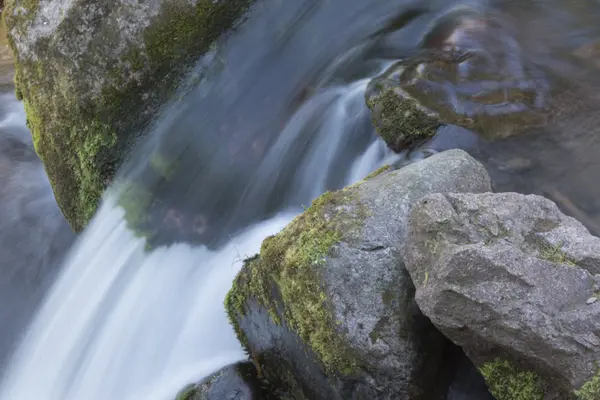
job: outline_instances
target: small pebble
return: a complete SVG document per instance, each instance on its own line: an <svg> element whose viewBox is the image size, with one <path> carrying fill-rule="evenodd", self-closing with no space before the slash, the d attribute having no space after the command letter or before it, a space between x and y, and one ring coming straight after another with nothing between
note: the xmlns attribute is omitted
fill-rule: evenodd
<svg viewBox="0 0 600 400"><path fill-rule="evenodd" d="M586 304L590 305L595 303L598 299L595 297L590 297L586 302Z"/></svg>

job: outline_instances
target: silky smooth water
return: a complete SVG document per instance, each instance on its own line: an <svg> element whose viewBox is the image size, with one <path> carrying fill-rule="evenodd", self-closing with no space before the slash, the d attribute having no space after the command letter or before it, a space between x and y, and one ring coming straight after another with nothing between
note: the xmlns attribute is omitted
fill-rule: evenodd
<svg viewBox="0 0 600 400"><path fill-rule="evenodd" d="M459 1L418 2L362 0L298 1L260 0L252 7L247 19L200 60L176 99L158 116L111 186L96 216L71 251L61 273L17 351L0 386L0 400L58 400L171 399L181 387L244 357L221 305L242 260L258 252L262 239L279 230L321 193L357 181L376 168L407 155L392 155L375 135L363 98L368 81L392 62L411 52L438 19ZM539 5L552 22L553 34L544 36L544 24L521 25L530 35L531 53L541 60L554 60L548 49L568 43L574 48L593 37L593 25L586 18L595 7L586 1L587 12L572 5L561 8ZM466 147L498 172L494 175L498 187L537 191L542 187L535 182L553 183L544 162L550 161L538 155L534 178L522 178L533 184L521 187L522 179L505 178L502 160L518 151L521 159L535 139L501 146L458 133L466 142L445 134L431 143L436 148ZM140 184L154 198L153 206L142 209L143 222L160 237L149 249L142 233L134 230L142 204L122 201L128 190ZM562 164L567 169L582 157L564 158ZM470 4L482 8L490 3L473 0ZM546 36L557 39L556 46L544 42ZM555 154L556 143L548 142L552 152L535 154ZM564 64L547 62L560 72ZM523 5L523 15L537 15ZM169 173L158 167L169 163ZM573 19L588 23L573 26ZM573 35L556 37L557 31Z"/></svg>

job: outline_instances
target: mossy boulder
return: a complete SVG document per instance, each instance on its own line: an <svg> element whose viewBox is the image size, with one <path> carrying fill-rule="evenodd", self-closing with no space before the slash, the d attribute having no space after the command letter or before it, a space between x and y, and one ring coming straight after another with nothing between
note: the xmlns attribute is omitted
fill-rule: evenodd
<svg viewBox="0 0 600 400"><path fill-rule="evenodd" d="M480 192L490 190L489 178L484 168L462 150L450 150L397 170L382 170L362 182L339 191L324 194L280 233L265 240L259 255L246 261L226 299L226 308L240 340L264 377L271 383L288 389L295 399L393 398L431 399L446 393L449 384L448 371L453 368L444 365L443 354L449 344L419 312L414 303L414 288L404 267L401 253L405 232L405 219L411 204L428 193L452 191L469 191Z"/></svg>
<svg viewBox="0 0 600 400"><path fill-rule="evenodd" d="M483 194L448 193L427 195L414 205L410 214L404 257L416 289L416 300L421 310L445 336L461 347L483 374L493 395L499 400L559 400L600 398L598 375L600 359L600 238L595 237L578 221L563 214L553 202L540 196L513 193Z"/></svg>
<svg viewBox="0 0 600 400"><path fill-rule="evenodd" d="M58 204L74 229L80 231L95 212L102 193L126 155L127 151L144 130L151 117L172 95L187 67L200 57L222 33L231 28L247 8L251 0L212 1L208 0L158 0L133 2L118 0L76 0L68 2L57 0L8 0L3 13L16 63L16 95L23 100L36 150L42 160L53 187Z"/></svg>
<svg viewBox="0 0 600 400"><path fill-rule="evenodd" d="M431 139L443 123L439 116L423 107L399 88L378 80L373 80L366 93L366 103L371 112L372 120L378 134L385 142L392 151L399 152L405 149L411 149Z"/></svg>

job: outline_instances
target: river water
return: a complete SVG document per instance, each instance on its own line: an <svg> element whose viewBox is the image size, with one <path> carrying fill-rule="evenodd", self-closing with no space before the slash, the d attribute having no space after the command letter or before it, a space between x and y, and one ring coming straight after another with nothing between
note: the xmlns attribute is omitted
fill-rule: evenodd
<svg viewBox="0 0 600 400"><path fill-rule="evenodd" d="M440 1L421 2L360 0L298 1L258 0L243 23L201 59L174 102L162 111L108 192L95 218L71 249L59 275L9 363L0 388L0 400L54 400L171 399L182 386L244 357L224 314L222 302L243 259L257 252L263 238L278 231L319 194L355 182L379 166L408 156L391 154L374 132L363 98L369 79L412 50L438 18L458 2ZM593 228L598 210L594 188L590 184L599 170L592 112L584 112L560 125L501 143L487 142L457 128L444 128L430 146L439 149L462 146L484 161L493 175L496 189L547 193L566 210ZM40 280L22 290L27 307L13 307L22 299L9 292L1 310L14 310L7 322L23 317L4 341L8 350L27 321L64 251L72 239L55 205L40 164L33 155L24 162L15 156L7 162L12 172L27 164L32 179L12 173L20 182L35 183L39 188L17 187L6 199L34 213L37 219L10 210L3 199L0 208L0 246L18 244L40 249L22 270L24 255L3 262L3 271L39 271ZM557 2L531 2L531 8L519 4L516 14L533 22L526 29L529 55L550 65L553 72L564 77L571 65L570 55L598 38L594 21L600 7L591 1L559 8ZM21 106L11 95L4 95L0 120L3 138L16 137L32 155ZM156 233L150 246L130 228L137 210L124 200L133 183L142 184L154 199L144 211L144 228ZM586 83L595 66L576 65L591 73L576 76ZM30 236L18 236L19 229ZM471 1L479 7L490 5Z"/></svg>
<svg viewBox="0 0 600 400"><path fill-rule="evenodd" d="M22 106L12 94L12 56L4 37L3 26L0 22L0 293L0 370L4 369L6 359L13 349L21 332L25 329L44 294L57 273L63 256L74 239L74 235L59 210L42 165L34 151L30 134L25 125L25 113Z"/></svg>

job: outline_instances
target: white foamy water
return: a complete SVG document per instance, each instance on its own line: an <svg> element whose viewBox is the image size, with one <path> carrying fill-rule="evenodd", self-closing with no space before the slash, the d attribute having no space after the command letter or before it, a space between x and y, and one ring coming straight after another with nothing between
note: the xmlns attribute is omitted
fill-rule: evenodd
<svg viewBox="0 0 600 400"><path fill-rule="evenodd" d="M0 399L22 400L41 399L167 399L188 382L198 379L225 365L241 360L244 355L229 326L223 307L223 300L244 257L257 253L263 238L280 230L294 215L285 213L251 228L237 236L222 250L215 252L182 244L156 250L150 254L144 254L144 241L133 236L123 221L123 210L107 201L65 263L64 272L52 290L17 354L0 392Z"/></svg>

